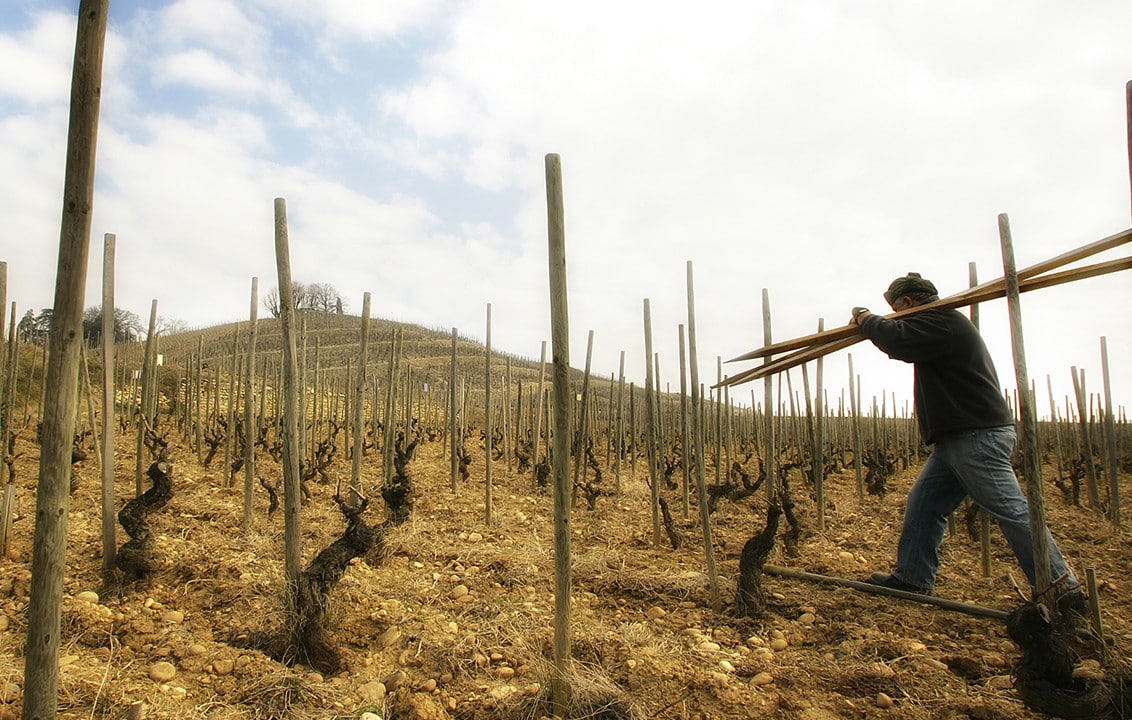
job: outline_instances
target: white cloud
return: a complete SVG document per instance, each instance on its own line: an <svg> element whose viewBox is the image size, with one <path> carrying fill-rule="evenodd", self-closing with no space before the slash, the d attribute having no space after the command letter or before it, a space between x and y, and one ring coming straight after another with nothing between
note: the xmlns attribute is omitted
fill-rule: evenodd
<svg viewBox="0 0 1132 720"><path fill-rule="evenodd" d="M225 56L256 60L267 50L268 34L262 23L249 18L234 0L177 0L161 10L159 14L160 34L163 42L175 48L203 46Z"/></svg>
<svg viewBox="0 0 1132 720"><path fill-rule="evenodd" d="M422 28L446 6L433 0L399 0L377 3L361 3L350 0L329 0L313 3L302 0L257 0L257 4L271 12L278 12L308 27L314 27L326 34L325 40L328 47L335 41L358 41L390 39Z"/></svg>
<svg viewBox="0 0 1132 720"><path fill-rule="evenodd" d="M185 84L199 89L227 94L245 96L259 93L262 89L262 81L253 75L239 71L234 67L206 50L198 48L174 53L162 58L156 70L156 78L159 83L176 84Z"/></svg>
<svg viewBox="0 0 1132 720"><path fill-rule="evenodd" d="M66 102L69 92L77 23L72 15L50 12L37 16L31 28L11 35L0 35L0 67L6 68L0 75L0 95L8 95L23 101L37 103Z"/></svg>
<svg viewBox="0 0 1132 720"><path fill-rule="evenodd" d="M676 324L686 323L685 261L694 261L701 379L714 380L716 355L731 357L761 344L760 290L769 288L776 340L813 332L820 316L833 328L855 303L880 307L880 293L893 276L919 269L949 294L967 286L967 262L976 261L983 280L1001 275L996 216L1009 211L1022 267L1128 226L1124 88L1132 51L1120 31L1132 21L1132 5L1114 0L1082 11L1052 3L855 3L653 3L647 13L609 3L326 4L276 0L245 4L185 0L121 24L121 60L109 67L108 88L125 101L108 105L100 138L95 230L120 233L120 291L136 311L158 296L162 314L200 324L245 315L248 278L258 274L262 291L274 285L270 199L287 197L295 278L334 284L359 310L362 292L373 292L375 313L482 336L485 304L492 302L495 347L534 356L548 335L544 153L561 153L564 180L573 359L583 363L586 333L595 330L595 373L613 370L622 349L633 377L643 378L642 299L650 298L663 379L676 379ZM14 111L0 119L0 162L16 170L0 180L0 211L25 236L46 240L29 255L0 244L12 264L11 296L46 303L55 261L45 249L57 234L66 84L59 91L0 85L0 94L53 107ZM1132 289L1125 275L1023 296L1032 377L1041 385L1049 372L1060 396L1069 364L1083 366L1099 384L1098 335L1107 334L1112 359L1132 353L1127 325L1092 307L1132 307ZM884 391L910 396L908 369L863 344L852 350L867 398ZM28 30L0 35L0 53L17 51L58 65L50 38L50 17ZM983 324L1006 386L1012 376L1004 302L986 305ZM181 84L205 91L188 109L170 106L149 88L153 71L171 96ZM843 384L844 353L826 362L827 386ZM286 156L296 135L310 143L301 165ZM380 66L400 52L411 58L403 67ZM1119 373L1118 398L1129 394L1127 373Z"/></svg>

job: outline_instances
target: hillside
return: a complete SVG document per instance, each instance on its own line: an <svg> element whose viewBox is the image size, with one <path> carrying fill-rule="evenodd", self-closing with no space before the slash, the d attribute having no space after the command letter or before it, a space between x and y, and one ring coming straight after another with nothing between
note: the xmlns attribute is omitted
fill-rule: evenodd
<svg viewBox="0 0 1132 720"><path fill-rule="evenodd" d="M530 476L495 461L494 523L484 521L484 449L472 446L471 476L452 491L442 443L424 440L409 468L416 497L408 522L384 529L380 550L351 561L330 595L325 627L343 657L344 670L330 674L273 660L258 641L283 625L282 513L268 514L268 495L256 486L252 527L240 529L242 487L226 487L219 467L202 467L186 437L169 426L172 498L148 518L154 536L152 576L141 582L102 583L98 467L95 457L75 464L64 594L59 717L121 719L135 704L142 718L235 720L240 719L532 720L546 714L553 610L551 497ZM612 470L602 462L605 484L593 512L581 501L572 513L574 718L722 719L727 718L962 720L1036 720L1045 716L1027 709L1012 686L1011 670L1021 655L1000 621L836 586L767 576L768 605L756 618L735 613L735 586L740 550L766 523L765 496L721 501L712 519L724 608L712 611L694 500L686 516L675 493L666 488L680 546L652 542L644 457L629 456L623 464L622 493L612 493ZM912 468L898 472L887 495L856 498L851 471L828 477L826 531L817 531L812 494L794 473L800 530L794 550L781 530L769 562L854 580L889 566ZM1132 544L1093 511L1065 502L1051 481L1047 484L1050 525L1075 568L1096 567L1112 653L1081 658L1082 678L1128 673L1120 658L1132 642L1132 604L1125 572L1132 564ZM17 718L22 689L37 453L31 433L18 436L14 466L17 507L9 550L0 563L0 718ZM1007 612L1021 604L1006 577L1020 575L999 533L994 534L992 575L982 578L976 544L961 530L945 541L938 596ZM344 519L332 499L337 482L349 477L350 465L340 453L324 480L312 482L302 513L304 567L343 533ZM115 463L117 508L134 495L133 429L119 433ZM382 523L379 454L364 457L361 485L376 502L365 515L373 527ZM256 476L277 485L280 467L264 452Z"/></svg>

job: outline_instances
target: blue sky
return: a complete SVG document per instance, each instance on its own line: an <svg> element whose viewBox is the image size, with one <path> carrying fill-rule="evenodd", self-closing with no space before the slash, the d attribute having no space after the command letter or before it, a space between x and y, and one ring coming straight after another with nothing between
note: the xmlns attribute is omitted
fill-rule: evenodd
<svg viewBox="0 0 1132 720"><path fill-rule="evenodd" d="M676 3L382 2L275 0L182 0L175 2L112 2L105 67L87 305L98 305L103 233L117 234L117 305L145 316L154 297L161 315L201 326L245 318L251 276L264 292L275 285L271 199L287 198L294 278L335 285L357 313L365 291L373 295L373 314L483 337L487 302L492 304L493 346L535 358L549 333L543 156L560 153L564 175L573 364L583 365L587 331L595 330L594 371L608 376L625 350L630 379L644 380L642 300L649 297L663 378L676 384L677 324L686 322L685 261L695 265L700 378L713 380L717 356L732 357L762 344L760 289L769 288L777 340L844 323L853 304L882 307L881 293L893 277L916 269L950 295L966 286L969 261L984 281L1002 275L996 214L1009 213L1021 268L1130 226L1124 85L1132 76L1132 3L1112 0L1072 7L1055 1L847 3L809 1ZM0 219L0 258L8 262L8 296L20 313L50 305L53 292L76 1L15 0L0 17ZM1100 390L1099 337L1107 337L1117 401L1132 400L1132 278L1126 273L1026 295L1023 300L1030 377L1042 388L1051 374L1059 404L1069 389L1069 367L1085 368L1090 390ZM866 397L884 392L910 397L909 369L863 344L852 351ZM982 308L984 330L1005 386L1014 386L1005 301ZM836 406L847 364L843 352L826 360L826 385Z"/></svg>

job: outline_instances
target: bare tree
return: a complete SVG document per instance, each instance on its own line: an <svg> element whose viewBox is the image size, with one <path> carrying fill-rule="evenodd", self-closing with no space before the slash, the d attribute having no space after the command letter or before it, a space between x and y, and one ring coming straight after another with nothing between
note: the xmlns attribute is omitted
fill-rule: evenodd
<svg viewBox="0 0 1132 720"><path fill-rule="evenodd" d="M186 321L181 319L159 316L156 318L155 331L160 336L167 336L192 330L190 324Z"/></svg>
<svg viewBox="0 0 1132 720"><path fill-rule="evenodd" d="M292 290L294 309L299 310L312 310L330 313L343 314L346 304L338 290L329 283L310 283L292 282ZM278 288L274 288L264 295L263 306L273 317L278 318L280 314L279 292Z"/></svg>
<svg viewBox="0 0 1132 720"><path fill-rule="evenodd" d="M134 342L144 335L142 319L135 313L119 308L114 308L114 333L116 342ZM101 342L103 309L101 305L88 308L83 312L82 323L84 337L91 346L95 346Z"/></svg>
<svg viewBox="0 0 1132 720"><path fill-rule="evenodd" d="M336 288L328 283L312 283L307 286L307 308L323 312L343 314L345 302Z"/></svg>

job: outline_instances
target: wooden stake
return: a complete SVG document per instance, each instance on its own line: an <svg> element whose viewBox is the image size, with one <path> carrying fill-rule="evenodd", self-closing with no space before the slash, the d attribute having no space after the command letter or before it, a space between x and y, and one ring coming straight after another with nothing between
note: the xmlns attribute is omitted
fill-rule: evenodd
<svg viewBox="0 0 1132 720"><path fill-rule="evenodd" d="M554 714L567 718L572 692L567 677L570 648L570 606L571 566L569 445L573 402L569 379L569 318L567 296L564 217L560 157L549 153L545 158L545 168L548 220L548 254L552 341L552 368L554 399L553 451L555 555L555 610L553 648L554 674L551 683L551 697Z"/></svg>
<svg viewBox="0 0 1132 720"><path fill-rule="evenodd" d="M991 576L992 561L990 537L990 517L988 513L980 508L978 512L982 577L987 578ZM976 329L980 329L980 311L978 303L973 303L970 307L970 319ZM977 265L971 261L968 265L969 275L969 286L974 287L978 285L977 276Z"/></svg>
<svg viewBox="0 0 1132 720"><path fill-rule="evenodd" d="M1071 367L1072 380L1078 409L1078 413L1081 435L1081 454L1086 470L1085 476L1088 502L1090 507L1096 510L1100 510L1100 500L1094 460L1093 445L1090 426L1090 415L1088 408L1084 370Z"/></svg>
<svg viewBox="0 0 1132 720"><path fill-rule="evenodd" d="M486 307L485 373L485 425L484 429L485 439L485 493L484 497L485 509L485 524L490 527L492 523L492 507L493 497L492 478L493 444L494 434L491 395L491 302Z"/></svg>
<svg viewBox="0 0 1132 720"><path fill-rule="evenodd" d="M1035 586L1038 601L1045 605L1053 618L1057 616L1055 593L1049 592L1052 588L1048 534L1045 517L1040 458L1040 449L1038 445L1036 415L1030 396L1019 293L1018 277L1015 267L1014 252L1007 214L999 214L998 220L1009 313L1016 380L1021 433L1020 437L1029 510L1030 527L1034 552Z"/></svg>
<svg viewBox="0 0 1132 720"><path fill-rule="evenodd" d="M59 670L58 660L64 570L66 558L75 398L77 393L79 346L82 341L82 318L93 200L95 157L108 0L80 0L72 79L61 227L49 354L44 385L46 394L42 426L29 603L22 714L25 718L54 718L57 710Z"/></svg>
<svg viewBox="0 0 1132 720"><path fill-rule="evenodd" d="M650 498L654 545L659 546L662 541L662 535L659 506L659 491L660 473L658 469L659 458L657 456L658 445L657 441L655 392L654 387L655 377L653 364L651 311L649 298L644 298L643 303L643 310L646 376L645 380L646 428L646 455L649 468L650 488Z"/></svg>
<svg viewBox="0 0 1132 720"><path fill-rule="evenodd" d="M283 383L282 430L285 525L284 549L285 577L289 590L287 594L290 610L295 610L295 595L301 574L301 501L299 463L300 455L298 425L299 420L298 383L299 378L295 330L295 307L293 297L285 198L275 198L274 203L275 233L275 249L279 294L279 318L282 331L282 367Z"/></svg>
<svg viewBox="0 0 1132 720"><path fill-rule="evenodd" d="M250 530L252 518L252 504L254 485L255 461L255 444L257 436L256 417L254 410L255 370L258 323L258 277L252 277L250 292L249 332L244 395L244 501L241 527L246 532ZM266 402L266 392L261 392L260 399L261 403ZM261 417L263 412L261 404Z"/></svg>
<svg viewBox="0 0 1132 720"><path fill-rule="evenodd" d="M863 501L865 496L861 457L862 449L861 439L859 382L854 373L852 358L851 352L848 357L849 388L852 423L852 433L854 448L854 465L858 500Z"/></svg>
<svg viewBox="0 0 1132 720"><path fill-rule="evenodd" d="M1132 190L1132 81L1126 82L1126 101L1127 135L1128 160L1129 164L1130 190Z"/></svg>
<svg viewBox="0 0 1132 720"><path fill-rule="evenodd" d="M458 329L454 326L451 331L451 349L450 372L448 395L448 417L451 488L452 492L456 494L458 486L459 442L457 420L457 370L456 366L457 360ZM537 452L537 436L536 438L536 454Z"/></svg>
<svg viewBox="0 0 1132 720"><path fill-rule="evenodd" d="M696 460L696 479L700 516L708 575L710 598L714 612L719 613L722 609L718 574L716 569L708 500L706 490L704 456L705 451L703 418L700 409L701 405L699 387L695 316L693 272L692 262L687 260L686 267L690 385L693 391L692 398L693 433L694 453Z"/></svg>
<svg viewBox="0 0 1132 720"><path fill-rule="evenodd" d="M727 361L732 362L768 356L789 350L798 351L779 359L726 378L723 384L731 386L790 369L798 365L851 346L864 339L857 325L848 325L843 327L763 347ZM1132 268L1132 257L1095 264L1035 278L1023 279L1019 273L1020 292L1040 289ZM940 300L886 315L889 320L899 318L929 309L951 309L1005 297L1005 292L1001 279ZM1114 247L1118 244L1132 240L1132 229L1085 247L1094 253ZM1066 253L1064 263L1082 259L1073 253ZM1050 261L1034 267L1045 268Z"/></svg>
<svg viewBox="0 0 1132 720"><path fill-rule="evenodd" d="M370 292L364 292L361 320L360 337L359 366L362 370L358 375L354 389L354 423L356 428L362 428L364 421L363 409L366 386L366 374L365 369L368 363L368 350L370 327L371 296ZM364 434L355 431L352 456L350 486L352 493L350 503L360 505L362 496L360 479L362 458L364 447Z"/></svg>
<svg viewBox="0 0 1132 720"><path fill-rule="evenodd" d="M690 462L692 452L689 440L689 429L687 371L685 329L683 324L678 324L678 330L680 381L680 415L682 462L682 516L686 521L690 515L690 481L691 477Z"/></svg>
<svg viewBox="0 0 1132 720"><path fill-rule="evenodd" d="M1118 530L1121 526L1118 477L1118 458L1114 419L1114 410L1112 400L1109 372L1109 365L1106 336L1100 338L1105 408L1105 432L1107 456L1105 465L1109 484L1110 519Z"/></svg>
<svg viewBox="0 0 1132 720"><path fill-rule="evenodd" d="M765 424L763 456L764 462L766 494L768 503L775 503L777 491L777 463L775 417L775 406L773 388L773 379L770 373L766 373L764 383L764 420ZM762 288L762 317L764 345L770 345L772 341L771 324L771 312L768 288ZM771 362L769 355L763 365L767 367Z"/></svg>
<svg viewBox="0 0 1132 720"><path fill-rule="evenodd" d="M589 405L589 391L594 332L591 328L588 333L585 366L580 405L580 414L577 420L577 432L575 438L575 451L573 473L573 488L571 497L572 507L576 502L578 489L581 481L584 481L584 474L585 459L584 452L588 437L588 414L586 410Z"/></svg>
<svg viewBox="0 0 1132 720"><path fill-rule="evenodd" d="M615 461L615 492L619 497L621 493L622 471L622 457L624 453L624 401L625 379L625 350L620 350L616 407L615 446L616 450ZM541 369L540 371L540 388L541 386Z"/></svg>

